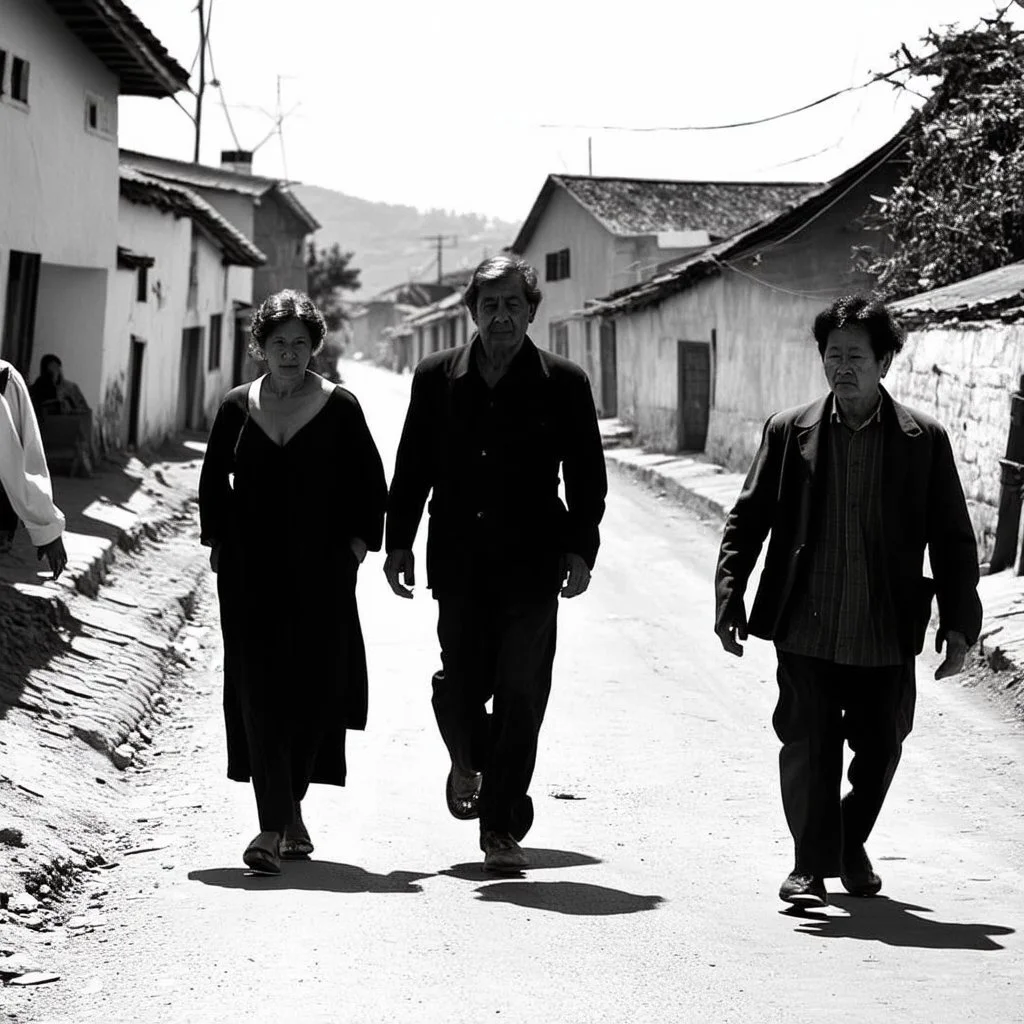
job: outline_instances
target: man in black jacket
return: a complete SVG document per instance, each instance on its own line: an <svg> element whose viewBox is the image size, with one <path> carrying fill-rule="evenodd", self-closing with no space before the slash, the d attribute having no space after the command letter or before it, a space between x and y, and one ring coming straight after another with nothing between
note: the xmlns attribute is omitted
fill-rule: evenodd
<svg viewBox="0 0 1024 1024"><path fill-rule="evenodd" d="M960 672L968 647L977 640L982 620L976 542L948 436L935 419L895 402L880 385L904 336L884 306L863 296L847 296L817 316L813 330L831 393L822 400L770 417L740 495L725 524L716 577L716 631L726 652L739 656L748 633L776 643L779 697L772 723L781 741L780 770L784 809L795 844L795 866L780 888L780 898L791 903L826 904L825 877L838 875L849 893L870 897L882 888L864 847L884 800L912 725L916 693L914 662L923 645L934 594L940 611L935 650L947 649L936 679ZM772 535L748 626L744 606L745 587L769 530ZM844 739L854 753L849 772L850 792L840 801ZM921 574L926 545L934 581Z"/></svg>
<svg viewBox="0 0 1024 1024"><path fill-rule="evenodd" d="M607 488L604 458L589 381L577 365L536 347L526 334L541 298L535 269L515 255L488 258L476 268L464 297L478 331L468 345L428 356L417 366L388 502L385 575L395 594L411 598L415 571L412 547L428 494L432 490L427 551L427 584L437 601L442 667L433 677L433 708L453 765L446 781L446 802L455 818L480 818L480 843L488 867L501 870L528 866L519 844L533 822L533 807L528 791L535 764L538 736L550 691L558 597L572 598L586 591L598 549ZM559 467L564 475L566 503L559 498ZM484 704L493 697L493 712L488 716Z"/></svg>

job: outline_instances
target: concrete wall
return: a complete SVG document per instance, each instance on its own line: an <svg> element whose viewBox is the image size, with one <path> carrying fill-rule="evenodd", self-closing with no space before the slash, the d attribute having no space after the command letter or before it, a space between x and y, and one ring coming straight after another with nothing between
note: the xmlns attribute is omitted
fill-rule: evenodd
<svg viewBox="0 0 1024 1024"><path fill-rule="evenodd" d="M1005 455L1009 427L1010 395L1017 389L1024 366L1024 326L980 323L910 332L903 351L896 358L885 383L897 399L938 419L948 430L973 521L981 562L990 560L998 518L1000 487L999 459Z"/></svg>

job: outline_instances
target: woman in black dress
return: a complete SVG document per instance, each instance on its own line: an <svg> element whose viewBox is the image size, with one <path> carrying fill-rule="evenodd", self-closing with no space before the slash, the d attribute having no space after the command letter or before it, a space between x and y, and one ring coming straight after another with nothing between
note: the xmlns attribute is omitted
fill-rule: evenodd
<svg viewBox="0 0 1024 1024"><path fill-rule="evenodd" d="M301 816L301 802L311 782L345 784L345 730L365 727L367 704L367 669L355 595L357 570L367 551L381 548L387 486L380 458L355 395L307 369L311 359L321 347L326 329L322 315L306 294L288 290L268 297L251 318L252 347L269 371L257 380L232 389L223 400L210 435L199 486L202 543L211 547L211 565L217 577L224 650L224 697L229 779L253 783L261 831L246 849L242 859L255 872L279 874L281 858L308 856L314 848Z"/></svg>

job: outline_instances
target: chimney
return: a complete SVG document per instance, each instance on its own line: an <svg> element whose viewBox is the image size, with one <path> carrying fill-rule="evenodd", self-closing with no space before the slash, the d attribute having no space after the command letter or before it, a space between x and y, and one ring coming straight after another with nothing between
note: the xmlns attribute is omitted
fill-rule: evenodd
<svg viewBox="0 0 1024 1024"><path fill-rule="evenodd" d="M252 175L253 152L242 150L221 150L221 169L241 174Z"/></svg>

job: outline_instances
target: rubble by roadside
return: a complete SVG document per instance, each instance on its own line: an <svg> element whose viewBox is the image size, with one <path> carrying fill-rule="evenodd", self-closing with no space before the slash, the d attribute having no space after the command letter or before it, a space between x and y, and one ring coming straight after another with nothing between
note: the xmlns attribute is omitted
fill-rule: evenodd
<svg viewBox="0 0 1024 1024"><path fill-rule="evenodd" d="M82 934L103 927L101 886L82 921L64 921L59 900L68 887L102 879L118 839L109 824L118 820L134 774L147 771L147 763L162 752L151 744L156 721L189 697L181 682L200 652L187 624L197 601L208 598L206 553L199 547L195 502L203 446L185 439L144 459L130 458L107 464L90 480L54 480L57 499L67 516L68 572L56 583L46 580L23 533L8 558L0 560L0 983L41 984L48 980L45 964L25 945L32 933L43 937L62 924L66 934Z"/></svg>

